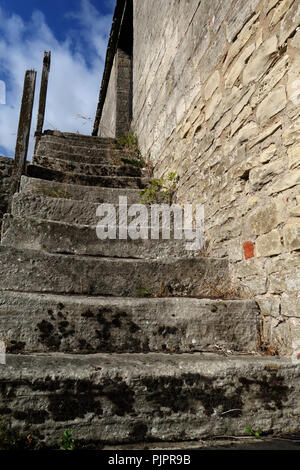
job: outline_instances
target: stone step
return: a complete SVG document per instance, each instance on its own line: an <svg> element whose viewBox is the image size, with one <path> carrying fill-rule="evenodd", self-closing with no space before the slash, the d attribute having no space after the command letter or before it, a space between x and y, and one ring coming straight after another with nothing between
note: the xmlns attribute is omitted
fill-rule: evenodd
<svg viewBox="0 0 300 470"><path fill-rule="evenodd" d="M134 240L128 237L128 240L120 240L119 238L102 240L97 237L96 226L52 221L25 217L16 217L6 214L4 217L1 234L1 244L4 246L13 246L19 249L28 249L37 250L49 253L61 253L68 254L141 259L148 258L184 257L197 256L199 252L186 249L187 244L186 240L174 240L172 231L171 233L171 239L163 239L161 235L159 240L151 240L151 228L148 228L148 240ZM71 215L72 209L71 212L66 211L66 215ZM81 207L88 205L85 202Z"/></svg>
<svg viewBox="0 0 300 470"><path fill-rule="evenodd" d="M54 170L31 164L28 164L26 172L27 176L42 179L72 184L80 184L89 186L114 187L141 189L145 187L149 183L149 179L144 177L120 176L93 176L77 173L65 172Z"/></svg>
<svg viewBox="0 0 300 470"><path fill-rule="evenodd" d="M12 202L12 215L22 218L35 218L60 222L63 222L71 224L88 225L96 226L100 219L96 214L99 203L95 203L87 201L67 199L63 198L63 192L58 192L58 197L54 197L42 196L28 192L14 194ZM55 196L55 193L49 190L48 194Z"/></svg>
<svg viewBox="0 0 300 470"><path fill-rule="evenodd" d="M103 150L109 151L113 151L118 150L113 146L105 146L107 147L99 146L91 146L84 143L84 145L80 142L76 145L72 143L66 142L59 142L51 140L44 140L40 141L38 148L38 154L51 154L53 151L67 153L71 155L87 156L92 157L100 158L103 153ZM81 143L81 145L78 144Z"/></svg>
<svg viewBox="0 0 300 470"><path fill-rule="evenodd" d="M45 130L42 135L40 141L45 141L62 142L66 141L74 143L76 145L82 142L89 145L97 146L114 146L117 144L117 140L114 138L107 138L75 133L57 131Z"/></svg>
<svg viewBox="0 0 300 470"><path fill-rule="evenodd" d="M102 202L117 204L120 196L126 196L129 204L139 203L140 197L140 189L124 188L111 188L79 185L62 183L35 178L31 178L26 176L22 176L21 181L20 190L23 195L26 193L26 197L30 197L30 193L32 193L33 198L37 195L59 199L59 198L66 199L96 203L104 203ZM21 194L15 196L16 200L23 197Z"/></svg>
<svg viewBox="0 0 300 470"><path fill-rule="evenodd" d="M221 298L229 295L234 298L230 288L228 268L228 263L227 259L197 258L171 259L143 259L105 258L97 257L50 254L32 250L20 250L13 247L0 246L0 290L4 291L13 290L24 292L34 292L64 294L72 294L134 297L139 295L141 290L154 295L191 296Z"/></svg>
<svg viewBox="0 0 300 470"><path fill-rule="evenodd" d="M120 353L129 352L169 352L221 351L229 353L235 351L252 353L259 350L258 337L260 326L260 317L256 302L249 300L237 300L233 301L184 298L116 298L39 294L11 292L2 292L0 303L0 336L7 346L7 352L13 353L44 352L62 352L85 353L110 352Z"/></svg>
<svg viewBox="0 0 300 470"><path fill-rule="evenodd" d="M40 220L47 220L71 224L90 226L96 227L102 219L97 213L100 203L87 200L68 199L64 198L65 194L62 188L50 188L44 191L48 196L41 195L33 191L23 191L14 195L12 201L12 215L21 218L36 218ZM119 201L115 204L117 196L114 192L111 196L108 192L108 198L110 198L115 209L116 217L111 219L114 225L116 223L118 231L119 213L119 208L125 206L119 206ZM148 210L148 224L144 224L148 227L148 235L150 238L151 216L151 207L148 205L141 205ZM172 211L170 209L170 239L173 239L174 229L174 219ZM136 220L136 215L127 216L129 226L131 221ZM127 207L129 207L134 195L130 194L128 198L125 192L128 202ZM160 219L160 231L162 227L162 222ZM67 195L71 197L72 193ZM120 191L119 196L122 196Z"/></svg>
<svg viewBox="0 0 300 470"><path fill-rule="evenodd" d="M44 146L44 150L42 147L37 149L36 155L44 157L55 158L66 161L71 162L76 162L90 164L98 164L119 165L123 164L121 158L126 156L118 150L108 148L104 148L100 149L96 156L84 155L65 152L54 150L48 150L46 146Z"/></svg>
<svg viewBox="0 0 300 470"><path fill-rule="evenodd" d="M287 358L241 356L225 357L211 353L177 354L150 353L146 354L108 354L76 355L57 353L50 354L6 355L6 366L1 366L1 414L11 422L15 431L20 431L25 437L29 432L32 439L43 440L47 446L56 445L65 429L72 429L74 438L78 446L90 443L128 443L132 442L192 440L223 435L232 436L247 435L246 427L256 429L260 427L265 434L296 431L299 425L300 368Z"/></svg>
<svg viewBox="0 0 300 470"><path fill-rule="evenodd" d="M113 165L82 163L69 161L56 158L38 155L34 155L32 160L32 164L53 170L65 173L72 173L84 175L95 176L130 176L137 177L141 176L141 169L131 165Z"/></svg>

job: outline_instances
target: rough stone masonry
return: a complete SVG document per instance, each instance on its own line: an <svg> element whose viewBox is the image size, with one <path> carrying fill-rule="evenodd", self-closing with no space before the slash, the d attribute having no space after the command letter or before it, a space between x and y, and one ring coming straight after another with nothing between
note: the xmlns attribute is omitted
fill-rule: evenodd
<svg viewBox="0 0 300 470"><path fill-rule="evenodd" d="M291 354L295 343L300 340L300 65L300 4L298 0L265 0L201 1L155 0L144 2L133 0L134 39L132 56L133 68L133 118L132 125L145 156L150 156L157 178L175 170L180 177L176 202L203 203L205 207L206 237L206 250L212 257L229 257L233 277L244 287L246 296L256 297L264 319L264 342L279 354ZM108 122L108 100L102 114L102 122ZM111 99L111 83L107 97Z"/></svg>

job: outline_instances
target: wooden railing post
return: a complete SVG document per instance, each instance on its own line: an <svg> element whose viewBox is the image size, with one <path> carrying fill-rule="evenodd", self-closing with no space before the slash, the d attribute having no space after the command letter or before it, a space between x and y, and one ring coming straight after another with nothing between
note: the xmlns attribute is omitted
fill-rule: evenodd
<svg viewBox="0 0 300 470"><path fill-rule="evenodd" d="M16 144L15 150L14 165L12 174L9 207L9 212L11 207L11 200L14 193L18 191L21 178L25 171L29 140L32 116L36 79L36 71L32 70L27 70L25 74L23 92L19 121Z"/></svg>
<svg viewBox="0 0 300 470"><path fill-rule="evenodd" d="M46 102L48 83L48 78L50 69L51 59L51 51L44 51L43 65L41 79L41 83L39 99L39 103L37 119L37 125L35 135L35 147L34 151L36 151L43 130L44 118L45 114Z"/></svg>

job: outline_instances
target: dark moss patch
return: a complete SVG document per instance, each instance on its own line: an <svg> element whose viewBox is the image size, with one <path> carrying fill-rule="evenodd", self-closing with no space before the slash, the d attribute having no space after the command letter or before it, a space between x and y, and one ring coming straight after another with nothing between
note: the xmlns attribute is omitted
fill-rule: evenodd
<svg viewBox="0 0 300 470"><path fill-rule="evenodd" d="M36 424L40 424L44 423L48 416L48 412L44 410L36 410L30 409L25 411L21 411L15 410L12 415L15 419L22 421L25 421L27 425Z"/></svg>
<svg viewBox="0 0 300 470"><path fill-rule="evenodd" d="M55 421L60 421L73 420L77 418L83 418L88 413L92 413L98 415L102 414L102 408L97 397L98 393L93 387L90 381L84 380L66 380L59 383L59 388L55 394L49 395L49 403L48 410Z"/></svg>
<svg viewBox="0 0 300 470"><path fill-rule="evenodd" d="M176 327L164 326L160 326L157 331L158 335L164 337L171 335L174 335L178 333L178 329Z"/></svg>
<svg viewBox="0 0 300 470"><path fill-rule="evenodd" d="M284 384L284 378L276 373L269 373L262 379L250 379L246 377L240 378L240 382L247 391L254 389L255 397L261 400L264 404L266 409L273 409L275 405L277 409L283 409L283 402L287 400L290 389L287 385Z"/></svg>
<svg viewBox="0 0 300 470"><path fill-rule="evenodd" d="M41 334L46 335L51 335L54 329L54 326L49 322L45 320L42 320L41 322L37 324L38 329L40 330Z"/></svg>
<svg viewBox="0 0 300 470"><path fill-rule="evenodd" d="M41 322L37 324L37 328L40 332L40 336L39 338L42 344L46 346L49 350L54 351L59 350L61 343L61 337L56 334L55 333L55 329L52 323L49 322L45 320L42 320Z"/></svg>
<svg viewBox="0 0 300 470"><path fill-rule="evenodd" d="M141 442L147 439L148 428L146 424L142 422L137 422L137 423L133 425L131 431L130 429L129 435L130 441L137 442Z"/></svg>
<svg viewBox="0 0 300 470"><path fill-rule="evenodd" d="M25 342L11 340L9 345L7 347L7 352L10 353L15 353L24 351L26 344Z"/></svg>
<svg viewBox="0 0 300 470"><path fill-rule="evenodd" d="M241 388L236 389L230 396L224 394L224 388L214 386L214 381L198 374L185 374L179 378L166 376L154 378L149 378L143 379L142 383L146 386L148 390L147 399L158 406L170 409L174 412L189 412L194 413L201 402L207 416L211 416L217 407L222 409L219 411L226 411L230 409L237 409L230 415L233 417L240 417L243 406L241 395Z"/></svg>
<svg viewBox="0 0 300 470"><path fill-rule="evenodd" d="M125 414L133 412L133 407L135 399L134 396L134 392L121 378L117 377L113 380L107 378L101 389L101 394L105 396L113 403L114 407L114 411L117 416L124 416Z"/></svg>
<svg viewBox="0 0 300 470"><path fill-rule="evenodd" d="M95 350L94 349L91 345L92 344L88 343L85 339L79 339L78 342L78 349L81 351L86 351L90 352Z"/></svg>
<svg viewBox="0 0 300 470"><path fill-rule="evenodd" d="M94 316L95 315L91 312L92 311L88 309L88 310L82 313L81 316L84 318L93 318Z"/></svg>

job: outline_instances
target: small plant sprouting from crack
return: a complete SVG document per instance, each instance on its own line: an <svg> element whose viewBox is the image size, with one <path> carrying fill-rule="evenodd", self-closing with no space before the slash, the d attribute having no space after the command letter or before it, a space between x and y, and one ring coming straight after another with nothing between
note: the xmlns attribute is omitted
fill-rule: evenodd
<svg viewBox="0 0 300 470"><path fill-rule="evenodd" d="M117 140L116 149L121 150L125 156L121 157L121 161L125 164L132 165L140 168L144 167L145 163L143 159L139 148L138 141L133 131L131 131L126 133L121 137Z"/></svg>
<svg viewBox="0 0 300 470"><path fill-rule="evenodd" d="M148 188L142 190L140 194L140 202L143 204L159 204L163 203L171 205L173 201L179 178L176 171L170 173L164 178L156 179L152 180Z"/></svg>
<svg viewBox="0 0 300 470"><path fill-rule="evenodd" d="M150 157L149 152L147 160L143 158L139 147L138 140L133 131L129 131L117 140L115 147L118 150L122 151L123 156L120 157L120 161L124 164L134 166L140 169L144 169L145 172L148 177L151 177L153 173L153 166Z"/></svg>
<svg viewBox="0 0 300 470"><path fill-rule="evenodd" d="M70 430L66 430L61 437L61 444L60 449L63 450L74 450L75 448L75 443L74 439L72 439L73 430L71 428Z"/></svg>
<svg viewBox="0 0 300 470"><path fill-rule="evenodd" d="M255 431L252 427L248 426L246 429L246 431L250 436L255 437L259 437L261 436L263 432L261 428L260 427L256 430Z"/></svg>

